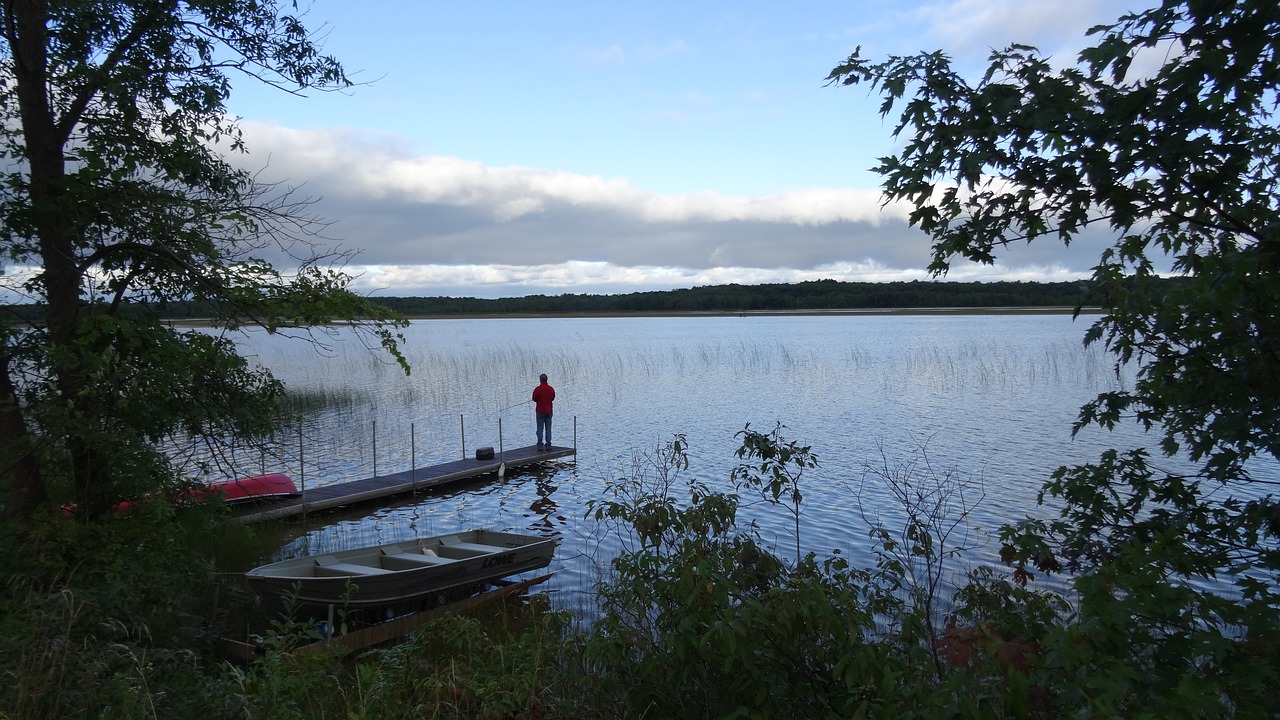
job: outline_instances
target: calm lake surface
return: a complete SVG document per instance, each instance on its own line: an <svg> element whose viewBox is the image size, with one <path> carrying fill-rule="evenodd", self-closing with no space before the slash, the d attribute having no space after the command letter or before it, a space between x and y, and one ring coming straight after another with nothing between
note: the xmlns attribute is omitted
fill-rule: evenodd
<svg viewBox="0 0 1280 720"><path fill-rule="evenodd" d="M478 446L520 447L535 444L531 391L544 371L556 389L554 442L576 447L578 456L393 502L291 521L276 558L382 543L476 527L560 536L550 590L564 608L581 607L620 541L584 516L587 501L603 497L608 480L653 470L644 460L678 433L688 438L691 477L727 490L743 426L767 432L781 421L786 439L812 446L821 466L804 474L800 545L823 556L838 550L855 563L871 564L864 511L892 525L903 513L866 467L928 462L933 471L972 481L965 501L975 504L963 542L973 545L956 568L994 563L999 548L994 533L1001 523L1050 510L1036 507L1037 490L1056 466L1095 459L1100 449L1155 444L1130 427L1111 435L1091 428L1073 439L1069 429L1081 405L1099 392L1125 386L1107 354L1081 345L1091 317L1036 313L1032 315L889 315L415 320L405 333L411 376L349 335L324 336L321 350L305 342L253 333L242 341L243 350L316 405L297 428L284 428L272 454L246 450L233 458L239 474L284 470L312 487L382 473L458 459ZM756 503L745 511L780 555L795 556L794 521L785 510Z"/></svg>

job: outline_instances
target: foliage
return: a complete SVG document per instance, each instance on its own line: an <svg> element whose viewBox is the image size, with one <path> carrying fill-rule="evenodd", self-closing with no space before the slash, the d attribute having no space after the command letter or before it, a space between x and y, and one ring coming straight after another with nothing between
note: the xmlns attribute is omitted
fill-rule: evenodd
<svg viewBox="0 0 1280 720"><path fill-rule="evenodd" d="M786 441L782 434L785 427L778 422L774 429L767 434L751 430L749 423L737 436L742 438L742 443L736 454L738 458L745 461L732 471L731 478L735 483L756 489L766 501L776 504L787 503L787 507L793 518L795 530L796 558L801 558L801 513L804 496L800 488L800 480L805 470L817 468L818 460L809 446L801 446L793 441Z"/></svg>
<svg viewBox="0 0 1280 720"><path fill-rule="evenodd" d="M1086 282L930 282L926 281L860 282L820 280L786 284L741 285L736 283L671 290L606 295L572 294L491 299L431 297L378 297L371 300L409 316L524 313L600 313L731 312L865 309L1015 307L1060 307L1097 306ZM200 316L199 308L184 308L180 311Z"/></svg>
<svg viewBox="0 0 1280 720"><path fill-rule="evenodd" d="M100 551L84 557L63 553L68 572L88 572L96 579L28 595L10 592L0 626L0 662L17 682L0 684L0 712L34 718L71 716L254 718L335 717L525 718L636 717L1044 717L1086 709L1090 700L1073 695L1075 677L1061 673L1059 648L1089 646L1054 643L1065 625L1066 609L1058 598L980 570L954 597L945 616L934 611L944 603L936 586L915 586L930 575L907 569L914 562L942 571L951 561L946 536L952 506L965 513L965 500L903 503L912 524L892 531L877 519L868 532L877 542L874 567L854 568L842 555L785 562L766 551L753 524L739 520L737 499L689 478L685 440L681 436L635 465L632 476L613 482L613 495L594 501L589 514L624 539L625 549L599 587L600 613L590 627L575 631L566 615L550 611L545 595L488 615L444 616L393 646L347 658L297 649L318 636L314 623L282 620L265 637L265 652L247 668L226 665L209 658L207 642L189 642L203 615L190 599L207 593L207 567L193 560L190 543L169 534L201 525L195 518L163 523L169 513L209 513L207 506L138 505L156 516L153 523L77 523L60 516L42 537L55 546L69 533L97 533ZM884 477L868 470L862 484L916 488L920 497L957 492L951 474L914 474L921 464L895 464ZM742 451L776 459L798 446L778 432L755 435ZM772 497L770 474L739 473L738 490ZM901 537L912 537L910 562L902 562ZM820 502L823 485L806 492ZM818 469L806 450L807 469ZM28 561L55 556L41 551ZM790 502L783 491L772 502Z"/></svg>
<svg viewBox="0 0 1280 720"><path fill-rule="evenodd" d="M0 563L0 575L5 578L5 592L0 597L0 664L6 680L0 684L0 716L30 718L153 717L189 718L221 694L221 683L208 667L210 611L215 595L211 560L221 551L247 543L243 529L224 525L213 506L176 506L159 501L135 504L128 515L113 515L96 524L78 523L60 513L33 524L26 536L25 553L6 553Z"/></svg>
<svg viewBox="0 0 1280 720"><path fill-rule="evenodd" d="M859 515L867 526L876 548L874 552L879 576L885 586L894 588L909 604L914 611L905 618L914 624L901 631L926 638L931 648L940 646L944 621L942 608L948 599L944 592L960 584L949 573L954 562L977 546L978 539L970 536L966 521L984 496L980 481L959 474L956 468L934 468L925 443L917 443L914 456L907 460L892 461L881 446L879 462L864 464L861 481L855 493ZM888 509L903 513L900 521L886 521L872 505L862 500L877 487L885 488L892 500ZM943 658L939 655L934 660L941 665Z"/></svg>
<svg viewBox="0 0 1280 720"><path fill-rule="evenodd" d="M912 203L911 221L932 236L935 273L943 274L956 257L990 264L1008 243L1111 234L1115 243L1103 252L1092 276L1105 313L1086 332L1085 343L1102 342L1120 365L1136 365L1133 389L1102 394L1082 408L1076 428L1132 421L1153 432L1174 469L1160 469L1143 449L1108 452L1096 463L1058 469L1043 492L1061 500L1061 517L1004 529L1008 559L1050 572L1064 562L1075 571L1080 617L1053 640L1054 663L1077 679L1069 704L1120 716L1274 714L1275 701L1258 692L1280 673L1274 652L1262 651L1279 627L1280 505L1252 468L1280 457L1280 344L1275 308L1280 302L1280 219L1275 184L1280 168L1280 131L1276 114L1280 75L1280 13L1271 1L1169 2L1091 31L1096 40L1073 67L1056 69L1033 48L1017 45L992 53L988 70L976 85L965 81L941 52L869 62L856 52L830 74L832 84L867 83L884 94L883 114L902 109L894 132L905 141L900 152L879 162L888 199ZM1156 280L1164 264L1183 281L1173 285Z"/></svg>
<svg viewBox="0 0 1280 720"><path fill-rule="evenodd" d="M596 707L616 708L616 715L670 717L990 717L1033 706L1027 677L1032 661L1015 666L976 659L988 648L1020 647L1017 633L1055 620L1054 600L1015 585L989 583L981 596L975 591L972 611L958 606L974 624L959 626L960 613L950 617L950 634L931 604L916 601L937 588L914 589L904 564L896 561L895 535L878 524L870 530L880 549L875 568L854 568L840 554L820 561L811 553L789 566L763 549L753 523L740 523L738 495L710 492L696 480L681 481L687 462L685 440L678 436L647 467L657 471L617 480L608 499L594 501L590 512L597 520L618 522L620 532L630 531L643 542L613 560L614 574L599 588L603 614L587 632L586 651L595 669ZM771 502L792 503L800 471L818 467L809 449L785 438L779 427L767 435L746 428L739 456L763 459L763 468L747 464L734 473L739 490L761 493ZM916 506L915 552L921 561L942 567L944 538L922 536L947 526L946 518L926 518L930 507ZM954 663L979 622L990 642ZM898 474L884 479L906 486L930 481ZM1007 677L1023 678L1023 693L1008 691ZM978 599L1005 614L985 612Z"/></svg>
<svg viewBox="0 0 1280 720"><path fill-rule="evenodd" d="M428 624L402 643L366 652L350 663L327 653L286 654L273 651L246 668L231 669L230 676L236 690L225 699L222 710L226 717L279 718L336 716L352 718L504 718L583 717L575 708L575 684L566 681L566 672L577 670L572 643L565 643L565 618L548 610L543 601L518 606L507 604L496 613L481 615L445 615Z"/></svg>
<svg viewBox="0 0 1280 720"><path fill-rule="evenodd" d="M1086 281L1043 282L1023 281L968 282L938 281L849 282L830 279L795 283L770 283L754 285L729 284L670 290L601 295L587 294L537 295L503 298L376 296L367 299L374 304L411 317L499 314L560 313L652 313L786 311L815 310L977 308L1055 308L1096 307L1100 301ZM203 319L214 314L212 307L198 301L180 301L154 305L145 303L122 307L122 311L153 312L170 319ZM34 304L14 308L15 315L36 320L43 316L43 308ZM1177 285L1177 279L1157 279L1158 284Z"/></svg>
<svg viewBox="0 0 1280 720"><path fill-rule="evenodd" d="M175 508L158 492L133 515L109 511L113 500L160 488L168 472L153 443L175 432L250 432L263 425L278 384L244 365L226 341L175 332L139 308L171 302L206 302L223 326L254 320L277 332L295 323L389 318L346 292L347 277L304 255L299 273L283 275L257 255L306 231L287 192L277 201L213 152L216 142L241 142L223 111L231 68L292 88L342 86L342 72L275 3L159 4L140 2L7 3L0 8L5 47L1 143L9 164L0 192L5 262L39 268L24 290L42 307L39 323L22 327L9 312L0 324L0 459L5 488L4 541L3 576L11 582L0 615L1 712L23 717L573 716L720 717L1276 716L1280 650L1277 594L1279 509L1251 468L1277 456L1280 421L1276 199L1280 14L1269 0L1167 3L1102 29L1077 66L1058 71L1029 47L994 52L989 73L970 87L940 52L870 64L856 53L830 75L833 83L870 83L884 92L886 114L902 103L902 153L881 163L889 197L916 205L912 220L933 237L938 274L957 256L990 263L1010 241L1074 240L1105 225L1117 238L1095 268L1094 285L1105 311L1086 335L1138 369L1133 389L1101 395L1082 409L1078 427L1135 421L1154 431L1172 469L1161 469L1145 450L1109 451L1095 463L1059 469L1045 487L1062 514L1002 529L1012 580L978 568L939 614L939 583L955 515L949 474L884 463L878 474L906 511L902 531L874 522L875 567L806 555L790 565L765 550L754 524L739 521L740 493L750 490L802 517L799 478L817 464L807 447L746 429L734 494L683 476L689 465L681 436L589 508L593 518L627 536L600 589L601 618L580 637L554 621L497 633L463 618L441 622L406 644L345 663L321 654L300 660L275 652L244 671L219 670L199 653L199 602L210 576L191 551L216 523L212 507ZM1031 572L1052 572L1072 568L1073 604L1030 587ZM60 513L60 497L75 498L79 523ZM1164 261L1184 278L1171 284L1156 277ZM1151 51L1165 58L1157 70L1137 72ZM395 352L389 326L374 324L380 341Z"/></svg>
<svg viewBox="0 0 1280 720"><path fill-rule="evenodd" d="M287 187L263 185L222 154L244 150L243 138L226 106L233 72L294 92L349 87L340 63L322 54L306 28L277 1L215 0L200 3L51 1L0 3L0 291L29 302L0 306L0 571L8 590L0 602L0 715L20 717L190 717L219 706L227 685L208 666L213 566L229 532L219 504L174 504L190 480L180 477L159 447L174 437L196 437L211 444L270 431L282 387L270 374L242 359L226 332L253 322L274 333L333 322L355 323L398 359L397 316L354 295L341 265L348 255L326 248L322 224L308 213L309 202ZM162 320L165 306L195 301L211 309L211 330L177 329Z"/></svg>
<svg viewBox="0 0 1280 720"><path fill-rule="evenodd" d="M363 325L398 359L395 315L350 293L350 277L332 266L346 257L321 245L323 225L307 213L308 201L287 188L264 186L221 154L245 149L239 130L225 107L233 71L292 92L349 87L340 63L322 54L303 24L273 1L217 0L199 3L130 2L19 2L0 6L0 114L0 150L6 167L0 179L0 264L31 272L0 275L7 292L25 295L41 312L24 316L17 307L0 307L0 474L3 510L15 519L72 500L83 519L98 518L119 500L168 483L173 474L154 444L174 434L194 434L214 442L228 434L259 434L269 430L280 387L266 371L248 365L229 340L218 334L180 330L158 320L168 303L195 301L210 309L215 327L233 330L250 321L273 331L339 321ZM277 270L270 256L298 266Z"/></svg>

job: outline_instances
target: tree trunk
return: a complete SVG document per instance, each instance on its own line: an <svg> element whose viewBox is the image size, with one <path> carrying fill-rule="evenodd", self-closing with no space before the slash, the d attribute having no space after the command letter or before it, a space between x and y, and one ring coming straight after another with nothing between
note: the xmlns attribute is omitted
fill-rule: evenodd
<svg viewBox="0 0 1280 720"><path fill-rule="evenodd" d="M15 0L9 7L6 28L13 51L15 83L30 172L29 192L34 227L43 267L40 279L45 291L52 379L67 414L60 419L65 427L48 429L65 440L74 487L83 512L95 513L102 501L93 496L105 469L89 437L97 431L94 408L83 407L82 390L88 385L77 336L77 325L86 304L81 294L82 275L76 251L80 209L66 188L65 147L74 120L65 117L59 124L49 103L51 93L48 60L48 5L41 0Z"/></svg>
<svg viewBox="0 0 1280 720"><path fill-rule="evenodd" d="M33 441L25 423L25 419L10 372L10 358L7 352L0 355L0 479L8 491L9 501L5 506L6 512L14 519L28 518L47 501L47 493Z"/></svg>

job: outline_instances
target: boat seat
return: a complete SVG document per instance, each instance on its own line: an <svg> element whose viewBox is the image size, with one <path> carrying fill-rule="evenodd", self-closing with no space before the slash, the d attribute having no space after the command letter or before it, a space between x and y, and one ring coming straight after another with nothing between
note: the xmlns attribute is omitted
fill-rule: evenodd
<svg viewBox="0 0 1280 720"><path fill-rule="evenodd" d="M454 562L452 559L417 553L389 553L382 556L382 567L389 570L404 570L432 566Z"/></svg>
<svg viewBox="0 0 1280 720"><path fill-rule="evenodd" d="M393 571L380 567L376 567L351 563L338 562L322 563L317 561L313 574L318 577L370 576L389 573Z"/></svg>
<svg viewBox="0 0 1280 720"><path fill-rule="evenodd" d="M441 545L442 550L451 550L460 551L464 554L472 556L477 555L490 554L504 551L508 548L498 546L464 542L459 542L455 543L446 543Z"/></svg>

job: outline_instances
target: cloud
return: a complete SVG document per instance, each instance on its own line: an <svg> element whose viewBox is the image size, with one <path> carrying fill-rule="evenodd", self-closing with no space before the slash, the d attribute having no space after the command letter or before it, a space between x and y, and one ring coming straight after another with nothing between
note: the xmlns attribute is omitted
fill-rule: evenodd
<svg viewBox="0 0 1280 720"><path fill-rule="evenodd" d="M381 202L399 206L445 206L474 209L505 221L546 212L557 205L585 211L610 210L646 222L658 223L747 221L818 225L842 222L879 222L887 215L905 218L905 208L882 209L879 190L831 189L817 188L759 197L733 197L710 191L683 195L660 195L633 186L624 178L607 178L515 166L491 167L475 161L443 156L414 156L405 144L390 138L378 140L347 130L296 131L248 123L244 127L253 147L270 147L270 163L264 174L279 180L325 186L324 198L335 201Z"/></svg>
<svg viewBox="0 0 1280 720"><path fill-rule="evenodd" d="M626 64L628 57L642 63L656 63L670 59L685 58L696 55L696 49L688 42L679 38L660 43L641 43L630 53L619 44L612 44L607 47L588 50L579 55L580 63L590 67L601 68Z"/></svg>
<svg viewBox="0 0 1280 720"><path fill-rule="evenodd" d="M907 225L907 207L883 205L878 189L812 188L756 197L731 196L711 191L667 196L634 186L626 180L515 166L495 167L454 157L419 155L402 139L335 129L300 131L246 122L246 139L255 153L240 160L251 164L271 157L262 179L298 184L317 201L312 209L334 223L327 232L360 252L355 262L362 274L360 286L368 292L494 296L550 292L629 291L732 282L781 282L825 278L868 280L924 277L931 258L928 237ZM1065 249L1049 240L1009 251L1000 267L982 269L986 277L1085 276L1100 250L1083 239Z"/></svg>
<svg viewBox="0 0 1280 720"><path fill-rule="evenodd" d="M582 54L581 59L583 64L594 67L602 67L612 65L621 64L625 62L626 56L622 48L617 45L612 45L606 48L588 51Z"/></svg>
<svg viewBox="0 0 1280 720"><path fill-rule="evenodd" d="M1069 3L1028 3L1021 0L956 0L925 5L916 11L919 17L927 22L928 34L945 40L945 46L955 52L1001 46L1014 41L1029 44L1052 38L1063 38L1063 28L1079 27L1082 31L1092 24L1104 9L1109 17L1114 11L1114 5L1098 0L1079 0Z"/></svg>
<svg viewBox="0 0 1280 720"><path fill-rule="evenodd" d="M1084 35L1091 26L1114 21L1120 13L1116 5L1106 0L1077 0L1073 2L1026 2L1022 0L955 0L927 4L911 12L909 17L926 27L925 34L953 55L984 59L989 50L1017 43L1036 46L1045 54L1057 58L1059 62L1073 63L1077 52L1090 40Z"/></svg>
<svg viewBox="0 0 1280 720"><path fill-rule="evenodd" d="M930 274L919 268L891 268L872 261L822 266L804 270L731 267L720 267L703 270L653 266L622 267L608 263L574 261L555 265L536 266L466 265L356 266L347 269L358 277L352 287L358 292L376 296L442 296L491 298L541 294L615 294L730 284L792 283L829 279L854 282L899 282L931 279ZM949 274L947 279L958 281L986 281L1003 280L1053 282L1080 279L1080 273L1061 266L1024 266L1011 270L966 265Z"/></svg>
<svg viewBox="0 0 1280 720"><path fill-rule="evenodd" d="M687 57L695 54L694 47L683 39L674 39L662 44L645 43L641 45L637 54L640 59L647 62L656 62L671 58Z"/></svg>
<svg viewBox="0 0 1280 720"><path fill-rule="evenodd" d="M359 276L355 284L356 290L373 295L407 295L496 297L531 294L611 294L729 284L785 283L824 279L858 279L862 281L884 281L922 279L927 276L924 272L895 270L870 263L824 267L807 270L773 270L760 268L720 267L702 270L655 266L624 267L602 262L573 261L554 265L534 266L491 265L483 266L448 265L392 266L361 266L348 268Z"/></svg>

